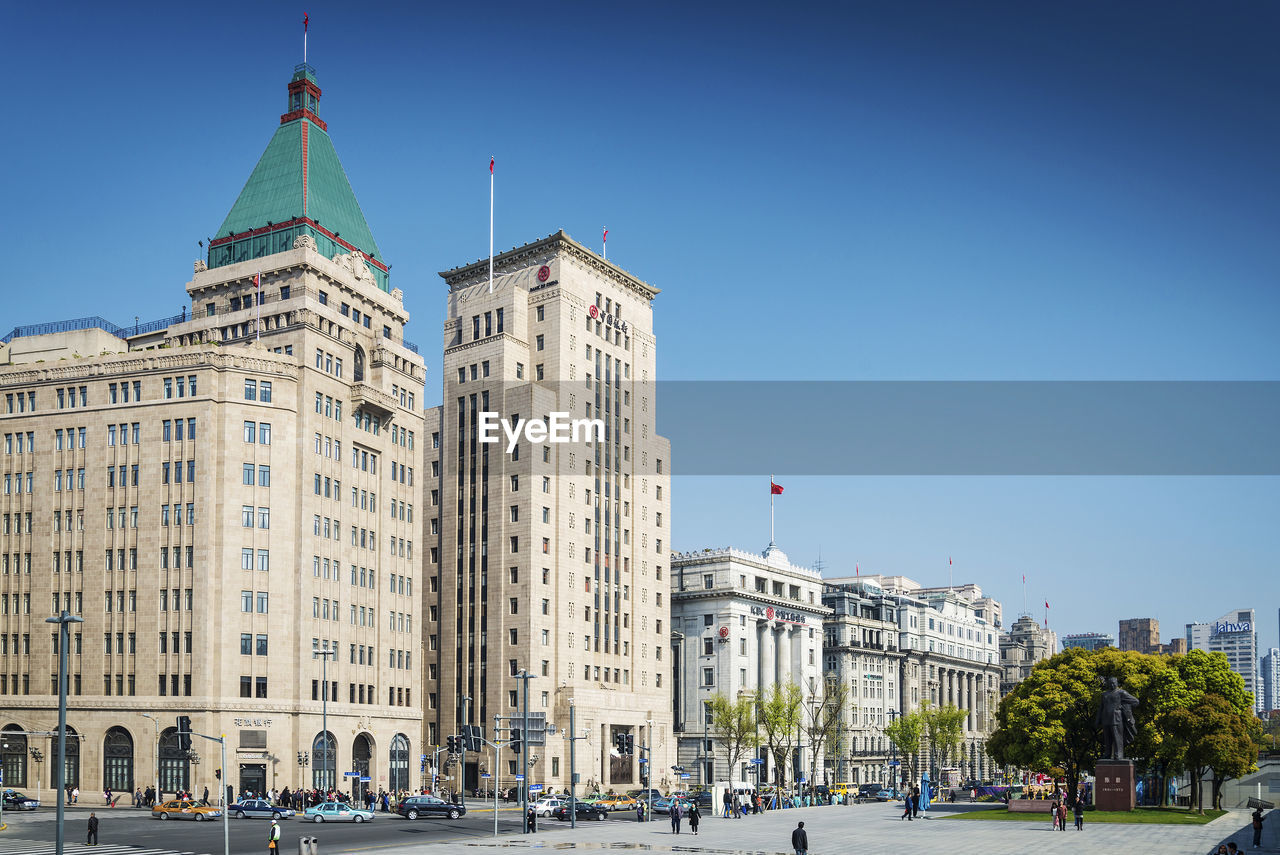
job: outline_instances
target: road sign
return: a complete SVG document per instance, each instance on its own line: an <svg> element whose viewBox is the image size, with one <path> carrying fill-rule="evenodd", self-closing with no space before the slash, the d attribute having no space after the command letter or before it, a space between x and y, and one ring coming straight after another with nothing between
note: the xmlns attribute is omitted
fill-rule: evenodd
<svg viewBox="0 0 1280 855"><path fill-rule="evenodd" d="M894 760L887 764L891 767L897 767L901 765L901 761Z"/></svg>
<svg viewBox="0 0 1280 855"><path fill-rule="evenodd" d="M488 773L481 773L480 777L484 779L487 779L492 777L492 775Z"/></svg>
<svg viewBox="0 0 1280 855"><path fill-rule="evenodd" d="M754 758L750 760L751 764L755 765L759 765L764 763L762 758Z"/></svg>
<svg viewBox="0 0 1280 855"><path fill-rule="evenodd" d="M526 777L522 774L517 774L514 776L516 781L523 781Z"/></svg>
<svg viewBox="0 0 1280 855"><path fill-rule="evenodd" d="M358 772L344 772L343 775L344 778L356 778L360 777Z"/></svg>
<svg viewBox="0 0 1280 855"><path fill-rule="evenodd" d="M420 755L420 761L425 762L427 758L427 754L424 754Z"/></svg>
<svg viewBox="0 0 1280 855"><path fill-rule="evenodd" d="M542 791L544 785L536 784L530 784L527 789L529 793L537 793Z"/></svg>
<svg viewBox="0 0 1280 855"><path fill-rule="evenodd" d="M689 773L683 773L679 775L682 780L689 779L692 777Z"/></svg>
<svg viewBox="0 0 1280 855"><path fill-rule="evenodd" d="M371 777L367 776L362 776L358 779L362 782L367 783L372 781Z"/></svg>
<svg viewBox="0 0 1280 855"><path fill-rule="evenodd" d="M528 731L525 735L525 742L531 746L542 746L546 744L545 739L548 729L545 712L540 712L529 711L528 716Z"/></svg>

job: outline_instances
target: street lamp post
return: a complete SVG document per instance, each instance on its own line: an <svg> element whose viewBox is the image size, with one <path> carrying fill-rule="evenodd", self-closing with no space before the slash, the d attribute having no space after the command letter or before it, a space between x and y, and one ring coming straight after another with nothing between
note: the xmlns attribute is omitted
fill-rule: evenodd
<svg viewBox="0 0 1280 855"><path fill-rule="evenodd" d="M155 739L153 743L153 770L155 787L153 793L154 800L158 803L161 799L161 795L159 785L158 756L159 728L159 721L157 717L151 714L145 713L138 713L142 716L152 720L155 727Z"/></svg>
<svg viewBox="0 0 1280 855"><path fill-rule="evenodd" d="M322 759L322 773L327 772L332 773L332 782L329 788L336 789L336 752L330 744L330 736L327 727L327 702L329 695L329 686L327 680L327 663L332 656L336 661L337 649L324 649L313 650L313 659L320 658L322 662L322 726L324 742L325 759L331 761L332 768L325 770Z"/></svg>
<svg viewBox="0 0 1280 855"><path fill-rule="evenodd" d="M37 801L41 796L43 776L42 764L44 759L43 753L41 749L32 746L29 750L31 758L38 765L37 776Z"/></svg>
<svg viewBox="0 0 1280 855"><path fill-rule="evenodd" d="M461 805L465 812L467 783L466 778L466 744L469 737L468 726L469 722L468 711L472 700L471 696L463 696L462 701L462 721L459 731L461 735L460 740L460 755L459 766L461 779L460 781Z"/></svg>
<svg viewBox="0 0 1280 855"><path fill-rule="evenodd" d="M57 855L62 855L64 848L64 812L65 790L64 786L65 766L67 696L67 677L69 633L68 626L72 623L83 623L83 619L64 610L58 616L46 618L46 622L59 624L59 679L58 763L55 771L56 795L56 833L55 848Z"/></svg>

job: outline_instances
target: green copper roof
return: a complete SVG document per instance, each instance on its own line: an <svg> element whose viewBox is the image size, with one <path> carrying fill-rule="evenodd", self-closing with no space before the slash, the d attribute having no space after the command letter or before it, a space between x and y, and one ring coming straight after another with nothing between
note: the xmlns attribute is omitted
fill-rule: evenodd
<svg viewBox="0 0 1280 855"><path fill-rule="evenodd" d="M314 76L308 65L301 74L296 71L291 86L308 85L312 88L291 94L291 99L309 98L309 102L290 101L290 107L303 107L285 115L214 238L218 245L210 247L209 266L214 267L291 249L294 232L311 234L326 255L349 251L340 244L351 245L382 265L369 265L384 290L389 288L383 259L330 138L313 111L318 108L319 89L314 86ZM336 242L302 222L289 233L274 233L297 218L305 218L337 238ZM228 235L244 235L227 244ZM269 238L261 230L273 230ZM256 230L257 237L244 234Z"/></svg>
<svg viewBox="0 0 1280 855"><path fill-rule="evenodd" d="M298 216L307 216L365 253L382 260L381 253L373 237L329 136L307 118L300 118L280 126L265 150L215 237L220 237L290 220ZM303 124L307 125L307 172L305 212L303 193Z"/></svg>

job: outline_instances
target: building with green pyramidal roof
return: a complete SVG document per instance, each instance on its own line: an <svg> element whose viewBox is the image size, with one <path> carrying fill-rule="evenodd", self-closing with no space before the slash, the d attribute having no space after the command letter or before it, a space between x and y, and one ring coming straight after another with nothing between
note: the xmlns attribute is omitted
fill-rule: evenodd
<svg viewBox="0 0 1280 855"><path fill-rule="evenodd" d="M210 244L207 261L210 269L288 251L300 235L311 235L318 251L327 257L359 251L380 289L389 292L389 269L380 252L319 113L320 91L312 65L298 64L288 85L288 109L281 117L280 124Z"/></svg>

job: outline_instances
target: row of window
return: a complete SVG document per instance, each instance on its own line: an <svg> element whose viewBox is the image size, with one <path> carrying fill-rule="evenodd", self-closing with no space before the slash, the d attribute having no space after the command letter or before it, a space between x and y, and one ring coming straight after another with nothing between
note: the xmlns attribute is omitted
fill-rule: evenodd
<svg viewBox="0 0 1280 855"><path fill-rule="evenodd" d="M349 315L355 324L362 326L365 328L371 328L371 316L367 313L363 313L358 309L350 307L347 303L343 302L340 306L340 312L345 317ZM320 302L327 305L327 294L324 292L320 292Z"/></svg>
<svg viewBox="0 0 1280 855"><path fill-rule="evenodd" d="M163 378L163 398L168 399L175 397L181 398L189 396L194 397L197 393L197 378L194 374L186 377L180 376L172 378L168 377ZM111 403L115 403L113 398Z"/></svg>
<svg viewBox="0 0 1280 855"><path fill-rule="evenodd" d="M260 401L266 403L272 402L272 383L269 381L258 381L246 378L244 388L244 399L248 401Z"/></svg>
<svg viewBox="0 0 1280 855"><path fill-rule="evenodd" d="M244 613L254 613L256 605L256 612L260 614L265 614L269 613L269 594L266 592L256 592L249 590L242 590L241 595L241 611Z"/></svg>
<svg viewBox="0 0 1280 855"><path fill-rule="evenodd" d="M182 511L184 506L179 503L172 504L173 514L173 526L184 525ZM194 511L195 505L192 501L185 504L186 515L185 516L185 525L191 526L195 524L195 515ZM169 505L161 505L160 526L170 526L170 520Z"/></svg>
<svg viewBox="0 0 1280 855"><path fill-rule="evenodd" d="M266 445L271 445L271 423L248 421L243 422L243 440L247 443L255 443ZM194 424L192 428L194 433Z"/></svg>
<svg viewBox="0 0 1280 855"><path fill-rule="evenodd" d="M342 361L341 357L336 357L332 354L325 351L317 347L315 351L315 365L316 369L324 371L338 378L342 378L343 374Z"/></svg>
<svg viewBox="0 0 1280 855"><path fill-rule="evenodd" d="M112 550L105 550L104 556L104 570L108 572L116 570L137 570L137 548L130 548L127 553L124 549L117 550L114 554Z"/></svg>
<svg viewBox="0 0 1280 855"><path fill-rule="evenodd" d="M25 473L4 473L3 493L6 495L13 493L23 493L25 483L25 492L29 494L33 492L33 472Z"/></svg>
<svg viewBox="0 0 1280 855"><path fill-rule="evenodd" d="M32 512L3 514L3 533L6 535L13 533L32 533Z"/></svg>
<svg viewBox="0 0 1280 855"><path fill-rule="evenodd" d="M169 484L172 471L173 483L183 483L183 461L172 462L162 462L162 484ZM187 460L185 464L187 482L195 483L195 460ZM136 463L133 467L133 485L137 486L137 466ZM109 468L108 487L113 486ZM123 484L123 474L121 483Z"/></svg>
<svg viewBox="0 0 1280 855"><path fill-rule="evenodd" d="M270 565L269 550L263 549L254 550L253 548L242 548L241 553L241 570L251 570L255 569L266 572L270 570Z"/></svg>
<svg viewBox="0 0 1280 855"><path fill-rule="evenodd" d="M29 431L25 433L9 434L4 434L4 454L9 455L14 453L15 446L17 454L34 453L35 449L34 432ZM16 435L16 445L14 441Z"/></svg>
<svg viewBox="0 0 1280 855"><path fill-rule="evenodd" d="M122 382L120 383L109 383L108 388L108 399L111 404L130 402L130 389L131 387L129 382ZM142 401L141 388L141 381L132 381L132 397L134 401Z"/></svg>
<svg viewBox="0 0 1280 855"><path fill-rule="evenodd" d="M317 392L315 399L315 413L341 421L342 404L342 400L336 400L330 396Z"/></svg>
<svg viewBox="0 0 1280 855"><path fill-rule="evenodd" d="M36 412L35 391L6 393L6 413L10 414L15 413ZM79 388L81 406L87 406L87 386ZM75 407L76 387L69 387L65 391L70 393L71 405ZM60 409L63 405L64 390L58 388L57 393Z"/></svg>

